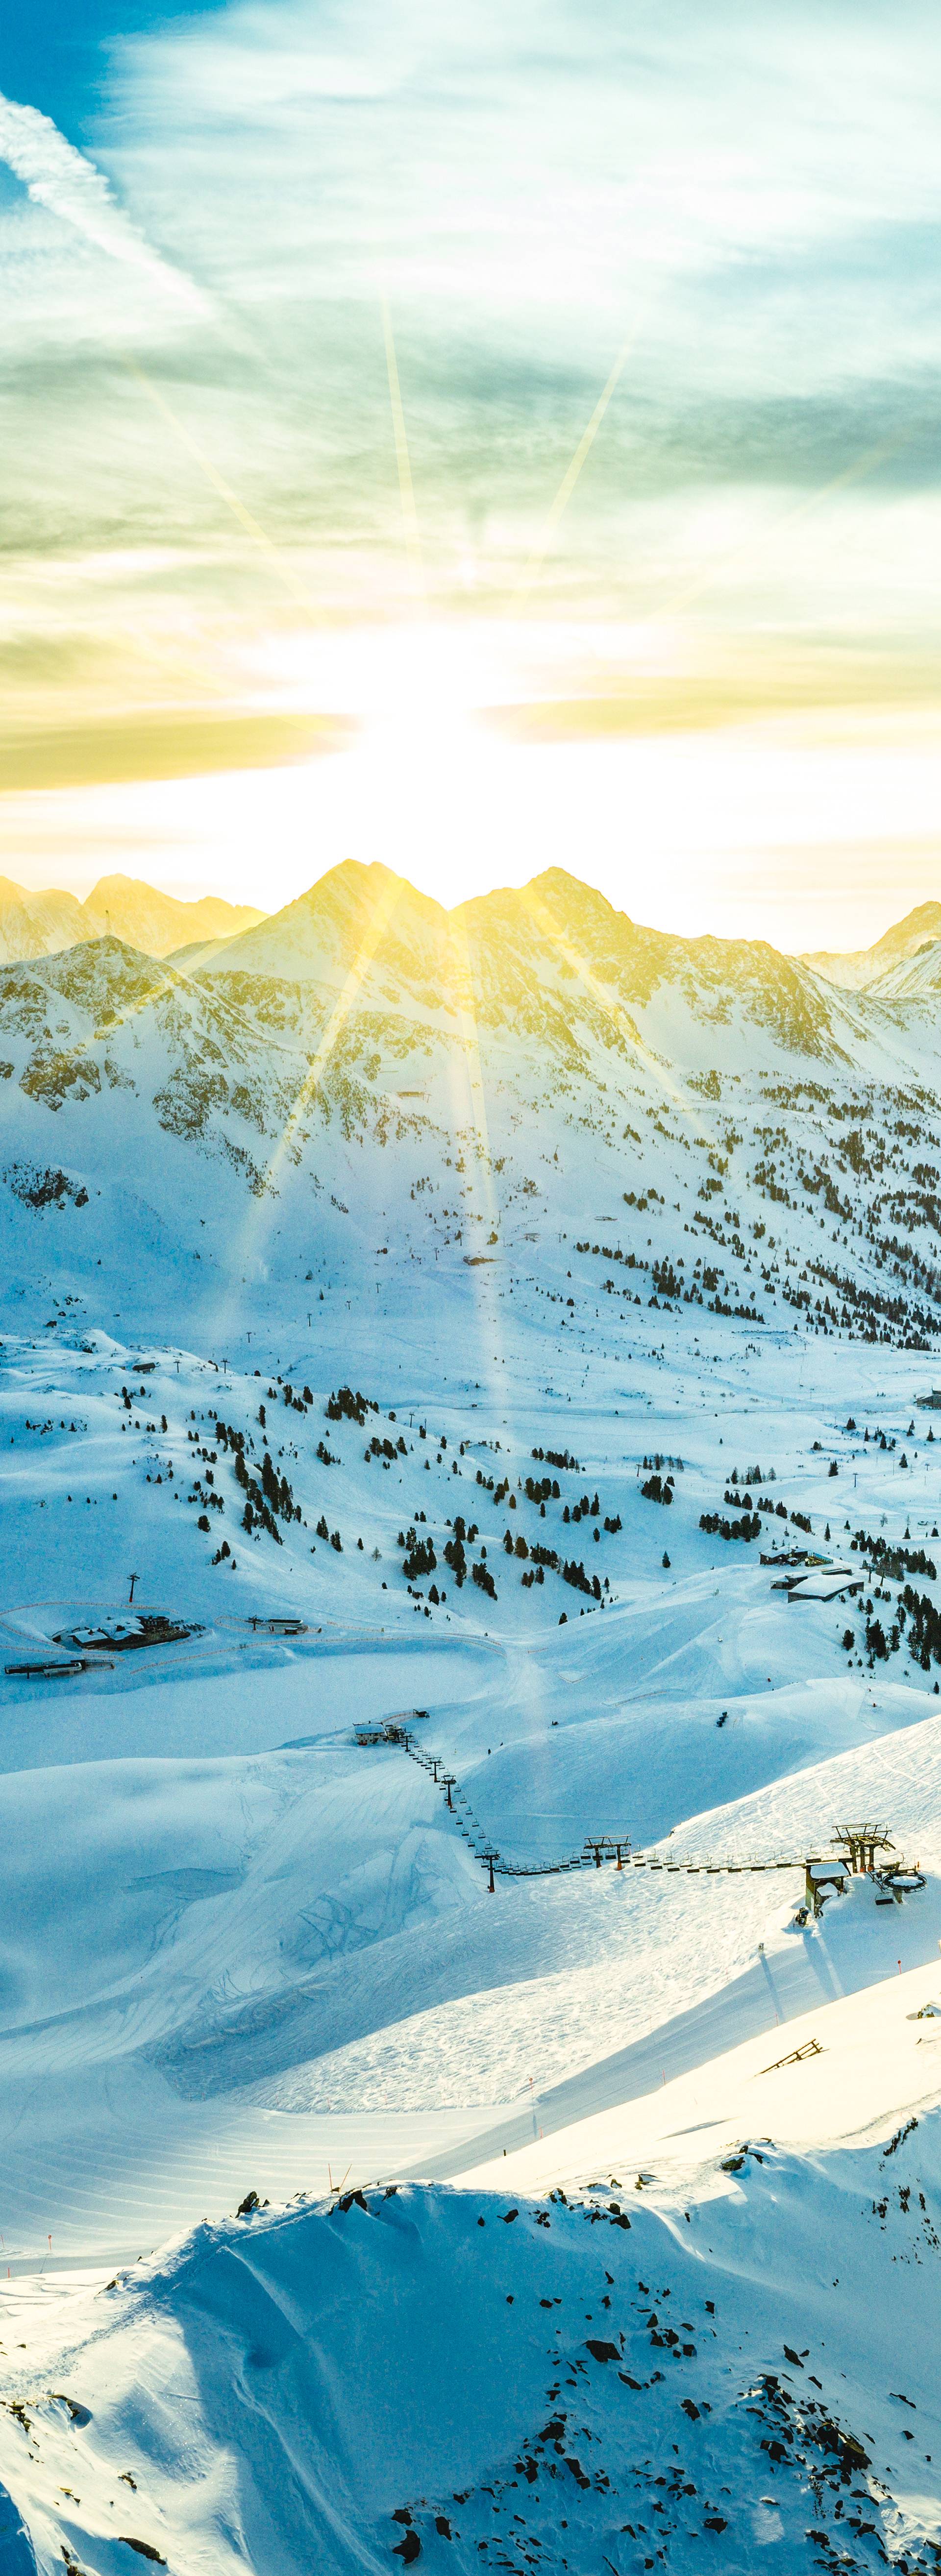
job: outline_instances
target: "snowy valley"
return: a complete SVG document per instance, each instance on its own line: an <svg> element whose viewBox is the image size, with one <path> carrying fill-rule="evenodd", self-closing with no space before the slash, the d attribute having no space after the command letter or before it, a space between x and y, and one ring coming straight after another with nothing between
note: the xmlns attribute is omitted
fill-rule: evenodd
<svg viewBox="0 0 941 2576"><path fill-rule="evenodd" d="M107 932L0 967L3 2014L0 2022L1 2566L115 2572L141 2555L176 2569L572 2568L928 2568L941 2563L937 2316L941 2226L941 1490L941 1094L934 922L869 967L642 930L560 871L447 913L383 869L345 865L280 915L156 956ZM860 1870L844 1834L867 1821L877 1844Z"/></svg>

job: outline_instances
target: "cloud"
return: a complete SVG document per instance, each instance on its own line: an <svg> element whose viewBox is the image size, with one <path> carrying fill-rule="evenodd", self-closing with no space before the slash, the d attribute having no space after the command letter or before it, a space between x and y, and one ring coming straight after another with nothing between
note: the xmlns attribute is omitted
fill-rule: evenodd
<svg viewBox="0 0 941 2576"><path fill-rule="evenodd" d="M190 279L162 258L120 208L103 173L64 137L51 119L31 106L13 102L0 94L0 158L27 189L30 198L60 218L111 258L143 272L166 291L196 310L204 309L204 298Z"/></svg>
<svg viewBox="0 0 941 2576"><path fill-rule="evenodd" d="M153 762L232 759L228 736L247 705L273 743L283 710L337 707L337 638L412 616L381 316L390 307L431 616L463 628L506 613L629 329L642 326L534 586L530 613L561 639L556 669L522 681L502 738L540 745L726 722L739 707L924 702L939 628L931 571L941 539L941 475L932 441L941 381L935 220L940 74L926 0L832 0L824 28L811 0L756 13L752 0L678 0L628 13L613 0L480 0L444 14L428 0L230 0L215 9L131 11L154 22L112 42L72 130L89 136L90 159L34 108L0 103L0 150L45 215L0 205L0 286L9 351L0 507L11 532L0 640L21 653L22 777L75 775L116 775L130 756ZM300 696L270 668L305 598L330 649ZM650 634L652 681L619 666L615 639L582 648L580 623L607 632L621 620ZM197 293L186 272L206 282L216 328L183 329ZM167 704L159 744L140 711ZM297 573L288 602L276 557Z"/></svg>

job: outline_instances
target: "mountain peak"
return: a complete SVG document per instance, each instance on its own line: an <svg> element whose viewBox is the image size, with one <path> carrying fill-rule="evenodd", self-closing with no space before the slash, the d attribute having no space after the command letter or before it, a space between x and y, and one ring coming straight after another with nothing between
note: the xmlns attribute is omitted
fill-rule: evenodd
<svg viewBox="0 0 941 2576"><path fill-rule="evenodd" d="M120 873L100 879L85 902L84 916L91 934L106 928L133 947L160 957L196 939L211 940L232 938L258 924L265 917L255 906L233 905L221 897L209 896L195 900L181 900Z"/></svg>
<svg viewBox="0 0 941 2576"><path fill-rule="evenodd" d="M560 867L551 867L529 881L523 892L540 898L552 907L582 910L589 906L593 912L602 911L609 916L634 926L629 916L620 907L616 907L600 890L586 883Z"/></svg>
<svg viewBox="0 0 941 2576"><path fill-rule="evenodd" d="M916 955L919 949L941 938L941 903L929 900L911 911L867 949L851 952L804 952L798 962L835 983L856 991L873 985L885 974Z"/></svg>

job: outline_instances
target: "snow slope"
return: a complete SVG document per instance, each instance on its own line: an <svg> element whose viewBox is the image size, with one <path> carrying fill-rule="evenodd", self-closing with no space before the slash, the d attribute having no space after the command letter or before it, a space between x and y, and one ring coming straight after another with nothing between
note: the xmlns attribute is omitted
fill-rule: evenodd
<svg viewBox="0 0 941 2576"><path fill-rule="evenodd" d="M941 1151L930 1000L841 994L769 951L658 939L558 874L448 917L383 872L344 870L222 954L163 965L108 939L0 972L0 1500L0 2329L19 2413L0 2410L9 2565L118 2570L136 2538L179 2567L388 2567L412 2559L579 2568L781 2564L930 2564L938 2532L933 2440L902 2441L934 2400L904 2340L930 2348L937 2197L935 2022L906 2016L941 1994L941 1445L933 1431ZM806 1860L867 1815L923 1877L901 1901L868 1878L803 1922ZM851 1569L854 1595L789 1600L773 1560L797 1547ZM75 1654L70 1637L130 1609L153 1642ZM622 2218L519 2198L602 2179ZM405 1716L413 1744L358 1745L355 1730ZM726 2174L727 2150L772 2129L778 2146ZM660 2340L668 2288L697 2354ZM318 2208L340 2179L370 2204ZM806 2035L822 2051L764 2077ZM232 2217L252 2189L270 2211Z"/></svg>
<svg viewBox="0 0 941 2576"><path fill-rule="evenodd" d="M872 1984L873 1958L856 1963L857 1992L818 1997L810 2011L792 2016L669 2080L664 2067L660 2084L613 2110L598 2111L498 2156L475 2162L462 2178L494 2189L509 2185L531 2195L559 2185L582 2184L599 2171L633 2167L648 2185L683 2191L707 2155L727 2159L755 2134L756 2121L769 2122L776 2142L803 2148L835 2145L867 2135L884 2136L926 2108L935 2108L941 2086L941 1974L936 1945L929 1965L885 1976ZM867 1886L853 1889L867 1912L872 1898Z"/></svg>
<svg viewBox="0 0 941 2576"><path fill-rule="evenodd" d="M841 953L806 953L800 962L836 984L851 989L871 987L918 955L941 935L941 907L935 902L928 902L915 908L867 950Z"/></svg>
<svg viewBox="0 0 941 2576"><path fill-rule="evenodd" d="M649 2208L615 2179L584 2200L368 2189L355 2200L205 2226L159 2261L102 2287L49 2298L34 2284L8 2294L8 2317L20 2348L9 2376L13 2410L0 2419L0 2459L11 2497L31 2530L40 2562L117 2569L135 2547L175 2568L385 2570L396 2565L641 2569L656 2564L752 2569L776 2546L790 2567L931 2566L940 2531L933 2467L941 2429L932 2352L936 2330L939 2187L937 2114L887 2156L877 2145L806 2157L762 2145L733 2179L711 2169L685 2201Z"/></svg>
<svg viewBox="0 0 941 2576"><path fill-rule="evenodd" d="M565 1301L572 1261L588 1259L615 1326L629 1299L687 1302L813 1334L929 1348L941 1295L932 1092L937 1043L930 1006L846 995L763 946L670 939L639 928L561 871L450 916L384 869L333 870L297 905L185 970L107 938L0 970L0 1198L8 1247L2 1313L46 1328L51 1304L66 1294L95 1325L127 1321L168 1342L182 1311L198 1321L198 1340L247 1352L249 1333L305 1311L302 1291L383 1294L390 1259L412 1290L465 1289L493 1361L492 1308L530 1275L543 1299ZM550 1279L529 1247L561 1242L570 1257Z"/></svg>
<svg viewBox="0 0 941 2576"><path fill-rule="evenodd" d="M404 1454L379 1465L356 1424L327 1418L324 1386L300 1415L264 1376L265 1437L301 1499L302 1524L245 1537L231 1456L211 1429L222 1372L184 1351L132 1353L99 1334L50 1351L8 1341L0 1390L0 1464L5 1494L3 1665L47 1653L73 1622L121 1602L129 1566L146 1569L136 1600L199 1621L199 1633L56 1680L0 1672L0 1848L5 1884L0 2053L0 2222L12 2260L145 2254L168 2230L216 2212L253 2179L273 2196L348 2169L461 2171L471 2138L518 2138L635 2091L658 2048L692 2065L832 1991L831 1927L796 1940L788 1928L804 1889L800 1863L857 1804L884 1809L898 1847L930 1873L922 1894L873 1917L873 1946L839 1976L863 1984L935 1954L941 1730L932 1674L903 1656L869 1668L858 1620L847 1657L845 1603L792 1606L746 1549L699 1530L700 1506L721 1494L726 1444L777 1461L774 1488L820 1527L835 1481L877 1527L908 1477L925 1521L939 1503L933 1447L900 1449L919 1360L887 1355L905 1402L878 1385L873 1410L896 1450L833 1426L833 1357L860 1383L858 1352L771 1354L747 1358L728 1319L711 1319L722 1398L705 1409L694 1352L652 1353L637 1322L627 1389L597 1323L568 1399L531 1395L539 1327L522 1308L512 1354L513 1398L456 1383L412 1315L385 1326L385 1366L424 1386L443 1441L422 1441L413 1403ZM580 1463L556 1480L573 1496L597 1482L623 1528L576 1544L611 1570L605 1611L553 1575L527 1592L501 1546L504 1525L561 1540L563 1502L528 1503L521 1476L554 1412ZM792 1858L784 1876L644 1875L590 1867L488 1884L475 1852L492 1839L508 1859L531 1863L577 1855L593 1830L712 1858ZM420 1507L442 1553L457 1494L495 1536L496 1597L452 1583L436 1606L403 1574L397 1527ZM352 1724L419 1707L414 1733L455 1775L454 1805L401 1749L358 1750ZM679 1433L686 1453L669 1513L640 1494L636 1460ZM224 1414L262 1444L257 1378L228 1370ZM251 1621L289 1608L308 1623L298 1639L265 1636ZM476 1483L476 1460L511 1475L514 1512ZM311 1533L327 1503L341 1554ZM229 1528L233 1552L218 1564L217 1534Z"/></svg>

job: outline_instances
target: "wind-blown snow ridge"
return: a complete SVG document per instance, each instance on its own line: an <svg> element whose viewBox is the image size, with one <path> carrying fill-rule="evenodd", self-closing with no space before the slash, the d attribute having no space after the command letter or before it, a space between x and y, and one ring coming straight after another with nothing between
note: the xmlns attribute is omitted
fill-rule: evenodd
<svg viewBox="0 0 941 2576"><path fill-rule="evenodd" d="M933 2565L937 2522L926 2455L938 2446L937 2388L931 2367L938 2215L937 2120L916 2127L890 2158L876 2148L817 2160L785 2155L762 2143L686 2203L647 2209L617 2176L584 2199L369 2189L331 2204L201 2228L172 2255L44 2320L34 2291L18 2307L36 2342L0 2428L4 2474L42 2552L111 2565L119 2534L173 2567L208 2553L216 2567L386 2569L404 2564L639 2568L660 2558L685 2569L713 2548L724 2568L751 2569L770 2543L784 2541L789 2566L813 2568L832 2550L845 2568L870 2569L904 2553L910 2568Z"/></svg>

